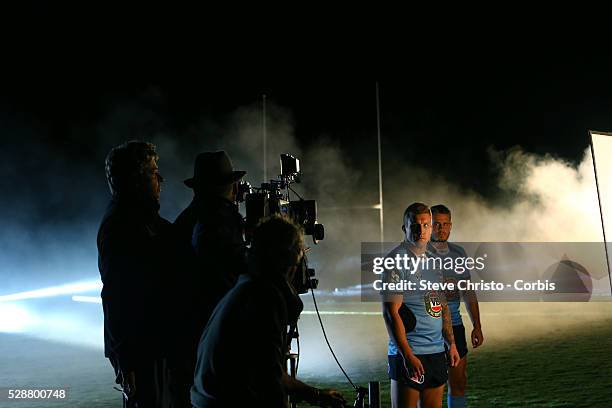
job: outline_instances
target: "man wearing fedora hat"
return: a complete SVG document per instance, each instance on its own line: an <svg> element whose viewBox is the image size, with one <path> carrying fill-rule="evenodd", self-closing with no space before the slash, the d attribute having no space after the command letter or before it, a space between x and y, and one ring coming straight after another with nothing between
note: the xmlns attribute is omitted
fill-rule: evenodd
<svg viewBox="0 0 612 408"><path fill-rule="evenodd" d="M174 223L180 236L190 247L192 246L193 230L198 220L198 210L202 201L211 197L222 198L221 202L228 201L231 203L235 202L236 198L237 187L236 182L240 180L246 173L245 171L234 171L231 160L225 151L218 151L216 152L204 152L197 155L195 160L193 177L184 180L184 184L194 190L194 198L187 208L181 212Z"/></svg>
<svg viewBox="0 0 612 408"><path fill-rule="evenodd" d="M194 190L194 197L190 205L180 214L175 223L183 238L189 241L196 255L199 273L207 287L214 287L213 295L215 299L211 299L215 305L225 293L235 285L239 274L243 272L246 265L246 245L244 239L244 227L242 217L238 210L236 203L238 188L238 182L247 172L234 170L229 155L224 151L199 153L196 157L194 168L194 176L184 181L185 185Z"/></svg>
<svg viewBox="0 0 612 408"><path fill-rule="evenodd" d="M225 151L199 153L195 160L193 177L186 179L183 183L194 191L193 201L181 213L174 222L175 231L183 256L191 267L192 276L189 282L185 282L185 301L189 303L187 320L189 327L184 328L188 333L183 347L184 357L173 365L174 378L177 382L175 394L179 394L188 401L195 363L198 342L213 310L219 301L236 283L240 274L246 271L246 246L243 235L244 231L243 220L236 204L238 182L247 172L234 170L230 157Z"/></svg>
<svg viewBox="0 0 612 408"><path fill-rule="evenodd" d="M218 302L236 283L239 275L246 270L246 245L244 239L244 222L236 204L238 182L247 172L234 170L230 157L225 151L199 153L196 157L193 177L185 180L185 185L194 190L194 197L191 203L176 219L175 226L180 239L191 247L195 258L196 277L197 281L196 286L199 296L205 303L198 308L200 316L198 338L212 311Z"/></svg>

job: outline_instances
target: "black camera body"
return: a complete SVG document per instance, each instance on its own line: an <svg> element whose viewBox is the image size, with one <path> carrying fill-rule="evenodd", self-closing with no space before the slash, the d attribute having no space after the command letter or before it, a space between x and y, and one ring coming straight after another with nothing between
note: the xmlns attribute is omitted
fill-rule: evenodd
<svg viewBox="0 0 612 408"><path fill-rule="evenodd" d="M246 218L245 223L245 238L247 242L251 241L252 233L258 223L263 218L275 214L285 214L292 218L296 223L302 226L306 235L312 236L315 244L324 239L324 225L317 223L317 206L315 200L304 200L291 189L291 184L300 182L300 160L289 154L281 154L280 158L281 170L280 174L277 178L261 184L260 188L255 188L245 181L240 182L238 190L238 201L245 203ZM302 264L295 278L294 287L298 293L305 293L311 288L317 288L318 281L314 276L315 270L307 267L306 257L304 257ZM289 192L293 192L298 199L292 201Z"/></svg>

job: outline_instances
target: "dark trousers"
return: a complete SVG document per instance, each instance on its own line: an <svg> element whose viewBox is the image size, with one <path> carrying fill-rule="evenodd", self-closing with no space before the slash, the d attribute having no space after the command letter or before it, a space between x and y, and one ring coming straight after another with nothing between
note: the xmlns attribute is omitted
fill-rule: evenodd
<svg viewBox="0 0 612 408"><path fill-rule="evenodd" d="M147 360L143 359L138 361L135 365L134 369L135 377L135 394L127 400L124 397L124 408L165 408L169 406L167 393L165 389L166 363L164 359L151 359ZM111 363L115 371L117 384L121 385L122 381L123 375L118 365L111 358Z"/></svg>
<svg viewBox="0 0 612 408"><path fill-rule="evenodd" d="M193 384L195 365L194 359L186 356L169 357L167 361L167 365L165 381L167 385L167 389L169 397L170 408L192 408L190 397L190 391Z"/></svg>

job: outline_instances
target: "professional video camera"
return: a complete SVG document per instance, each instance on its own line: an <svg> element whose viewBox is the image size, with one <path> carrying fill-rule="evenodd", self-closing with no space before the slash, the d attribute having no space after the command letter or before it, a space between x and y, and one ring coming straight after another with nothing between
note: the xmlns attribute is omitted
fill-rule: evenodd
<svg viewBox="0 0 612 408"><path fill-rule="evenodd" d="M315 244L324 239L324 225L317 223L317 206L315 200L305 200L291 188L291 184L300 182L301 173L299 159L289 154L280 154L280 174L277 178L261 184L260 188L254 187L244 180L239 184L238 201L245 203L246 217L245 239L250 242L252 233L258 222L264 217L275 214L286 214L303 227L306 235L311 235ZM319 281L314 277L315 273L314 269L307 267L307 260L304 256L301 267L295 276L294 287L299 294L307 293L310 288L316 289ZM291 200L290 192L296 196L297 200Z"/></svg>
<svg viewBox="0 0 612 408"><path fill-rule="evenodd" d="M251 242L252 233L260 220L264 217L276 214L286 214L303 227L305 235L311 235L315 244L324 239L324 226L317 221L317 206L315 200L305 200L290 187L294 183L299 183L301 174L299 159L289 154L280 154L280 174L277 178L264 183L259 187L252 187L246 180L239 183L237 202L245 202L246 219L245 236L247 242ZM366 407L375 408L380 407L379 383L375 382L370 383L370 390L355 386L339 363L327 339L313 290L313 301L326 342L336 361L349 382L354 388L357 394L353 407L362 408ZM311 289L316 289L318 285L314 269L308 268L306 256L304 256L299 269L295 275L292 285L298 294L305 294ZM291 342L299 337L297 326L297 322L290 322L287 337L288 357L291 367L290 373L292 377L296 378L299 359L299 339L298 341L298 354L291 353ZM365 405L364 397L369 394L369 404ZM290 192L296 196L297 200L291 200ZM297 405L292 402L292 407Z"/></svg>

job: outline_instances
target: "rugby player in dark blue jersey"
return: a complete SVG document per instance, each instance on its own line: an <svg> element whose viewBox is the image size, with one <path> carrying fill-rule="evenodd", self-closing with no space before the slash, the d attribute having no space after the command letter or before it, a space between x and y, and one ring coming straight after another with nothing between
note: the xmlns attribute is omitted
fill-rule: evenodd
<svg viewBox="0 0 612 408"><path fill-rule="evenodd" d="M460 291L456 289L453 291L446 291L445 294L450 312L456 346L461 358L457 366L450 368L448 383L448 408L463 408L467 406L466 399L467 371L467 355L468 349L465 334L465 330L459 308L462 297L474 328L471 333L471 343L474 348L480 346L484 340L481 326L478 301L473 291ZM451 212L446 206L439 204L431 208L433 223L431 250L443 257L450 257L454 258L467 256L463 248L448 241L452 229ZM456 286L459 280L470 280L470 275L467 269L459 272L444 269L443 274L444 282L454 282Z"/></svg>
<svg viewBox="0 0 612 408"><path fill-rule="evenodd" d="M459 355L455 345L449 311L442 291L420 289L420 281L441 282L441 272L420 267L411 270L407 268L390 270L387 274L386 280L397 283L403 281L413 282L415 289L398 292L383 292L383 314L390 339L388 349L389 375L391 382L391 399L393 408L416 408L419 400L422 408L441 408L444 385L448 378L447 365L455 366L459 361ZM429 207L421 203L412 203L404 213L402 229L405 235L405 241L393 250L387 257L403 256L407 255L412 258L427 257L427 248L432 232L432 217ZM447 362L443 334L449 345L449 362Z"/></svg>

